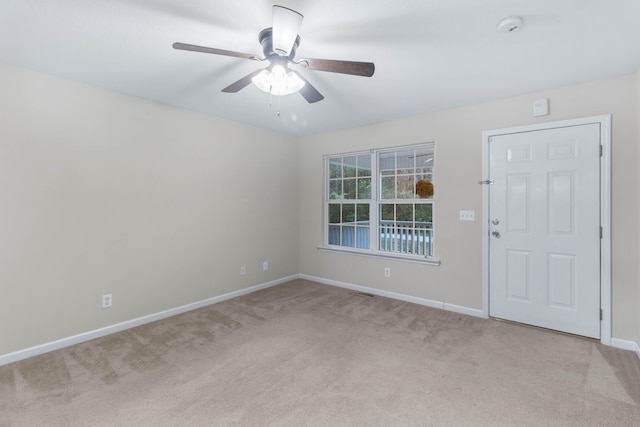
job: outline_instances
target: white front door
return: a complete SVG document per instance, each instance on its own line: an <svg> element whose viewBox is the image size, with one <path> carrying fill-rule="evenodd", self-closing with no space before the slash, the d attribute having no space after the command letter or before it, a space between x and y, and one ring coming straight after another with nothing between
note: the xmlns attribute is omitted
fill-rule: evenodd
<svg viewBox="0 0 640 427"><path fill-rule="evenodd" d="M600 176L601 136L600 123L587 124L496 135L488 139L489 161L489 176L493 183L489 188L489 312L491 316L594 338L600 338L600 242L601 238L600 215Z"/></svg>

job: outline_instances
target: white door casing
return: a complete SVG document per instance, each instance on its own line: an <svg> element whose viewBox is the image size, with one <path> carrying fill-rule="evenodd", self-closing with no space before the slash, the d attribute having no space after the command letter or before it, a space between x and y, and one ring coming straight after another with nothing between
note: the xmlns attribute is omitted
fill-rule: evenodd
<svg viewBox="0 0 640 427"><path fill-rule="evenodd" d="M484 186L483 228L484 314L496 317L600 339L605 345L610 343L610 186L610 116L597 117L483 132L484 176L494 183Z"/></svg>

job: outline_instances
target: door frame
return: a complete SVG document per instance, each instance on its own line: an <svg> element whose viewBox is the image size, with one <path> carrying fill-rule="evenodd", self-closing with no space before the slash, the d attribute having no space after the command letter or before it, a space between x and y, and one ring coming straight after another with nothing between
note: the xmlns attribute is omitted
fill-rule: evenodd
<svg viewBox="0 0 640 427"><path fill-rule="evenodd" d="M602 232L600 251L600 305L602 314L600 343L611 346L611 206L611 114L595 116L507 128L483 131L482 136L483 180L479 183L484 184L490 180L489 171L489 139L494 136L551 129L556 128L592 124L596 123L600 125L600 134L602 150L600 161L600 217ZM490 243L489 234L489 185L483 185L482 232L483 308L483 316L489 318L489 247Z"/></svg>

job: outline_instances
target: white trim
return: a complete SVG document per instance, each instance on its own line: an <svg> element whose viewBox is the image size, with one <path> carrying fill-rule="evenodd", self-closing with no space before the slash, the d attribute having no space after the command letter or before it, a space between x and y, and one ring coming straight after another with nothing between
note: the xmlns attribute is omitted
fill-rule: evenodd
<svg viewBox="0 0 640 427"><path fill-rule="evenodd" d="M316 248L321 251L343 253L360 256L383 258L429 265L439 266L441 263L440 259L432 257L426 257L403 255L390 252L389 253L379 252L367 252L355 250L343 247L333 246L320 246Z"/></svg>
<svg viewBox="0 0 640 427"><path fill-rule="evenodd" d="M323 284L381 296L434 308L441 309L471 316L478 317L484 317L482 310L459 306L443 302L382 290L333 280L304 274L300 274L299 278Z"/></svg>
<svg viewBox="0 0 640 427"><path fill-rule="evenodd" d="M601 160L601 223L603 234L601 241L601 308L603 311L603 318L601 324L601 343L607 345L611 345L612 335L612 301L611 303L612 284L611 280L612 276L611 253L612 237L611 212L612 208L611 195L611 115L600 116L601 132L601 142L603 149Z"/></svg>
<svg viewBox="0 0 640 427"><path fill-rule="evenodd" d="M35 346L7 354L0 355L0 366L74 345L98 338L135 327L207 306L264 289L296 279L298 275L294 275L247 288L177 307L126 321L91 331L86 332L47 343Z"/></svg>
<svg viewBox="0 0 640 427"><path fill-rule="evenodd" d="M603 236L601 240L601 307L603 314L603 318L601 322L601 343L605 345L612 345L611 280L611 114L604 115L516 127L484 131L482 135L483 175L482 179L490 179L487 175L489 171L489 153L488 146L490 137L500 135L533 131L563 127L576 126L596 123L600 125L602 152L601 163L600 187L601 225L603 232ZM482 256L483 274L483 307L482 311L485 317L489 317L489 226L489 198L488 185L483 185L483 207L482 211L483 219L482 226L483 240L482 244L483 250Z"/></svg>
<svg viewBox="0 0 640 427"><path fill-rule="evenodd" d="M634 351L637 355L640 359L640 344L634 341L624 340L615 338L611 338L611 346L613 347L631 351Z"/></svg>
<svg viewBox="0 0 640 427"><path fill-rule="evenodd" d="M476 317L487 318L482 311L483 310L469 308L464 306L460 306L452 304L444 303L443 309L449 311L461 314L468 315Z"/></svg>
<svg viewBox="0 0 640 427"><path fill-rule="evenodd" d="M311 281L322 284L338 287L355 291L367 293L380 296L387 296L388 292L386 291L373 288L366 287L364 286L351 284L344 282L337 281L304 274L300 274L299 277L301 279Z"/></svg>
<svg viewBox="0 0 640 427"><path fill-rule="evenodd" d="M444 309L445 303L439 301L422 298L412 296L389 291L387 291L384 296L393 299L397 300L411 303L421 305L428 307L440 309Z"/></svg>

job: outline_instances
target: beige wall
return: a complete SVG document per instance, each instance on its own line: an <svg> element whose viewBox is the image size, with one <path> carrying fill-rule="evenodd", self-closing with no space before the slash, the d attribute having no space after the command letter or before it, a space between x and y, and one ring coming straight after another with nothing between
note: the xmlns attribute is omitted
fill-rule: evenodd
<svg viewBox="0 0 640 427"><path fill-rule="evenodd" d="M612 326L614 339L637 340L640 335L638 321L639 301L638 266L639 262L638 177L637 167L639 133L635 74L617 78L537 93L489 103L433 113L370 126L302 138L300 145L300 273L447 303L482 310L482 236L481 232L482 188L477 183L482 177L482 131L487 130L612 113L613 128L612 148L613 222L613 317ZM322 155L362 149L427 142L436 141L436 205L434 214L436 254L443 264L434 266L320 251L316 248L322 243ZM532 102L540 98L550 98L551 115L539 118L532 118ZM474 222L461 222L458 218L458 210L475 210L478 219ZM384 279L383 267L391 267L393 277Z"/></svg>
<svg viewBox="0 0 640 427"><path fill-rule="evenodd" d="M0 266L0 355L223 294L298 273L298 211L290 196L297 194L297 139L125 96L44 75L0 65ZM101 310L101 294L113 293L113 308ZM239 266L247 265L248 275L240 278ZM262 260L269 260L270 270L262 272Z"/></svg>

